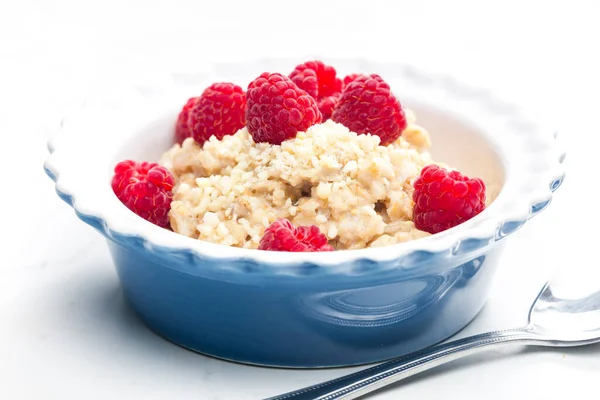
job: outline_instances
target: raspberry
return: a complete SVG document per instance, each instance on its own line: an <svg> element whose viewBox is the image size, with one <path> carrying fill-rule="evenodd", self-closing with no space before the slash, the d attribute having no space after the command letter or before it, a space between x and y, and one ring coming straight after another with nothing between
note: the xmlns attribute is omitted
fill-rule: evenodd
<svg viewBox="0 0 600 400"><path fill-rule="evenodd" d="M405 114L398 100L392 93L388 84L377 74L359 76L344 89L338 104L333 112L332 120L344 125L352 131L361 134L369 133L380 137L382 145L388 145L400 137L407 124Z"/></svg>
<svg viewBox="0 0 600 400"><path fill-rule="evenodd" d="M313 252L334 251L334 248L329 244L326 236L315 225L294 227L294 225L286 219L280 218L271 224L266 230L260 241L258 249L263 250L298 252Z"/></svg>
<svg viewBox="0 0 600 400"><path fill-rule="evenodd" d="M341 92L342 88L342 81L336 75L337 73L334 67L326 65L320 61L309 61L295 67L294 71L289 76L292 81L300 88L304 90L310 95L317 99L330 96Z"/></svg>
<svg viewBox="0 0 600 400"><path fill-rule="evenodd" d="M317 74L315 70L309 68L305 68L303 64L295 68L289 77L300 89L304 90L311 96L316 99L318 98L319 90L319 84Z"/></svg>
<svg viewBox="0 0 600 400"><path fill-rule="evenodd" d="M340 96L342 88L342 82L337 76L336 70L331 66L329 66L320 61L308 61L296 67L289 77L299 88L304 90L310 95L317 100L321 112L323 116L322 120L324 121L330 118L337 98Z"/></svg>
<svg viewBox="0 0 600 400"><path fill-rule="evenodd" d="M355 73L356 74L350 74L343 78L343 87L345 87L349 84L355 80L360 76L364 76L363 74L359 74Z"/></svg>
<svg viewBox="0 0 600 400"><path fill-rule="evenodd" d="M213 135L218 139L222 139L226 135L232 135L244 126L245 120L244 114L246 103L245 93L241 87L231 83L226 82L224 83L215 83L205 89L201 96L194 101L190 99L181 112L178 121L178 125L184 125L183 121L186 116L186 110L188 115L187 120L187 131L183 128L176 132L176 138L192 136L196 142L201 145Z"/></svg>
<svg viewBox="0 0 600 400"><path fill-rule="evenodd" d="M422 169L420 176L414 182L413 202L414 200L413 217L416 229L434 234L458 225L472 218L485 209L485 184L480 178L469 178L457 171L448 171L435 165L428 165Z"/></svg>
<svg viewBox="0 0 600 400"><path fill-rule="evenodd" d="M194 107L199 97L193 97L188 100L186 104L180 112L178 116L175 132L175 139L177 143L181 144L184 140L192 135L188 125L189 114L191 109Z"/></svg>
<svg viewBox="0 0 600 400"><path fill-rule="evenodd" d="M126 160L118 163L114 169L114 174L111 184L114 192L119 200L137 215L163 228L169 228L169 219L168 214L173 196L171 191L174 185L174 178L167 169L155 163L144 162L138 163L131 160Z"/></svg>
<svg viewBox="0 0 600 400"><path fill-rule="evenodd" d="M318 107L322 114L322 120L325 121L331 118L333 111L338 103L339 102L340 94L336 94L338 95L334 95L322 98L318 100Z"/></svg>
<svg viewBox="0 0 600 400"><path fill-rule="evenodd" d="M279 145L284 141L295 137L298 131L305 131L314 124L321 122L322 116L315 99L309 95L288 78L278 73L269 73L265 72L249 84L247 93L246 122L247 127L255 142L266 142Z"/></svg>

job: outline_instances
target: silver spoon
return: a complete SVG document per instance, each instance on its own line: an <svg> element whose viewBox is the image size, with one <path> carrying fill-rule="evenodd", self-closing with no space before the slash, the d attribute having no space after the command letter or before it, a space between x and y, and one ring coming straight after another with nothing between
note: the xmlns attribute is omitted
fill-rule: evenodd
<svg viewBox="0 0 600 400"><path fill-rule="evenodd" d="M493 349L509 344L561 347L581 346L600 342L600 282L598 278L571 271L555 277L545 285L531 307L529 313L529 323L525 327L480 334L433 346L358 372L302 389L266 399L264 400L318 400L355 399L410 376L460 358L486 350Z"/></svg>

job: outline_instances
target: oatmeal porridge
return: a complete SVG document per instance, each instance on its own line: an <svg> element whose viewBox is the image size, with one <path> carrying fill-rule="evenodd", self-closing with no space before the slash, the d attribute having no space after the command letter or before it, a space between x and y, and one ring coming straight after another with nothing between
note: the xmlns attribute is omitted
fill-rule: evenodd
<svg viewBox="0 0 600 400"><path fill-rule="evenodd" d="M233 82L216 82L207 87L200 96L189 98L179 113L175 125L175 144L162 155L159 163L125 160L117 164L111 184L116 195L131 210L156 225L195 239L241 248L280 251L330 251L386 246L436 234L464 222L480 213L492 199L483 180L469 177L432 159L429 150L431 143L428 132L418 124L414 113L403 107L382 77L376 74L350 74L340 79L333 68L318 60L299 64L290 75L265 72L249 83L246 90Z"/></svg>
<svg viewBox="0 0 600 400"><path fill-rule="evenodd" d="M412 183L423 167L434 162L428 152L430 141L427 131L416 124L414 115L407 110L408 126L399 139L387 146L380 146L380 137L353 133L344 126L330 120L316 125L277 146L266 143L254 143L246 128L242 128L235 134L218 140L213 137L201 147L191 139L187 139L180 145L176 144L162 156L161 163L171 171L177 180L170 212L171 227L174 231L193 238L237 247L256 248L266 228L278 218L287 218L295 225L317 225L336 249L352 249L388 245L429 235L416 229L412 221Z"/></svg>

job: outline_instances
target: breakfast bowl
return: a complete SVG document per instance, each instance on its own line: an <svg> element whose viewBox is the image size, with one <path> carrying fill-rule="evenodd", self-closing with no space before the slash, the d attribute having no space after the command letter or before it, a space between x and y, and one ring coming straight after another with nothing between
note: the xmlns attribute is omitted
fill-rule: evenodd
<svg viewBox="0 0 600 400"><path fill-rule="evenodd" d="M149 74L138 80L116 79L66 115L57 134L48 143L50 154L43 168L55 182L57 195L74 208L76 215L105 237L126 299L146 326L161 337L199 353L238 362L277 367L308 368L357 365L381 361L427 347L453 335L474 319L486 302L507 238L550 204L553 193L562 184L564 152L558 144L556 132L528 116L522 108L492 96L490 92L451 77L406 64L375 63L362 60L331 60L340 73L375 73L384 77L405 107L410 108L431 134L431 156L471 176L478 176L486 182L491 203L477 216L442 232L390 246L322 252L284 252L232 247L188 237L149 223L123 205L110 187L114 166L123 159L156 161L173 145L174 124L186 99L197 95L212 82L229 81L244 85L264 71L290 71L298 60L271 59L243 63L214 65L192 73Z"/></svg>

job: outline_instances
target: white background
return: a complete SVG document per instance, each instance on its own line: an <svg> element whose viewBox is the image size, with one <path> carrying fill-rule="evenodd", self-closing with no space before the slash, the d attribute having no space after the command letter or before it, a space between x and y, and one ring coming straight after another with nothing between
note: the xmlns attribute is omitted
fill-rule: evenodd
<svg viewBox="0 0 600 400"><path fill-rule="evenodd" d="M467 77L535 109L541 118L552 118L568 146L567 179L549 208L511 237L490 301L480 316L460 336L525 323L528 305L553 270L581 265L600 269L597 256L597 149L600 113L598 43L600 36L600 11L593 1L346 1L114 1L0 1L0 203L1 207L0 316L0 399L25 399L257 399L329 379L354 370L289 371L237 365L193 354L156 337L142 326L124 302L108 253L100 236L76 218L71 209L59 200L41 167L46 156L45 141L67 105L82 96L94 81L127 71L189 70L205 62L267 56L361 56L384 60L410 60ZM582 396L594 398L600 371L600 346L567 350L526 350L519 348L476 356L431 371L371 397L380 400L399 398L502 399L553 399Z"/></svg>

